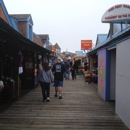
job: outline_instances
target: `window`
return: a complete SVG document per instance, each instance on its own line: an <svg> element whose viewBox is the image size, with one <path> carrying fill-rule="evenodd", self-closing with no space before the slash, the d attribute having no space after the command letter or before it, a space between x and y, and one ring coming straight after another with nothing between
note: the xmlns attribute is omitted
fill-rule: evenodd
<svg viewBox="0 0 130 130"><path fill-rule="evenodd" d="M29 23L29 39L32 40L33 40L33 35L32 31L32 27Z"/></svg>

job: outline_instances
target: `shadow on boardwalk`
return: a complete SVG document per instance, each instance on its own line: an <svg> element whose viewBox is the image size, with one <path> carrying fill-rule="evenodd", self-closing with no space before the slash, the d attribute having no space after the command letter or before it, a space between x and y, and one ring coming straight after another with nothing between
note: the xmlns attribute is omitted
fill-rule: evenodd
<svg viewBox="0 0 130 130"><path fill-rule="evenodd" d="M63 95L63 99L59 99L54 97L54 87L51 87L51 101L49 102L42 102L42 98L41 91L40 87L37 88L31 91L26 95L23 97L18 101L12 104L7 110L3 111L0 115L0 130L81 130L79 129L86 130L128 130L125 126L115 113L114 111L114 107L113 103L108 103L101 100L97 94L97 91L95 87L91 85L92 84L88 85L84 81L82 77L80 77L74 81L70 80L64 81Z"/></svg>

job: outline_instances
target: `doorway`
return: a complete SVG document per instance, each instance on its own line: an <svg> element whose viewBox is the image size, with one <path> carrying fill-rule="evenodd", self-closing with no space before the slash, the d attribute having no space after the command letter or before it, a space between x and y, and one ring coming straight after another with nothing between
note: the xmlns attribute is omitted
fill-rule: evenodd
<svg viewBox="0 0 130 130"><path fill-rule="evenodd" d="M110 49L110 101L115 101L115 98L116 94L115 96L116 84L116 49L112 49L111 51Z"/></svg>

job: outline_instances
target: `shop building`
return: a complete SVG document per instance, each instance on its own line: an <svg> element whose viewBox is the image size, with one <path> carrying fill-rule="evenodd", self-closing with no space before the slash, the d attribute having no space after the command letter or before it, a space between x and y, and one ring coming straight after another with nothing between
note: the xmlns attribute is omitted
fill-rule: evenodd
<svg viewBox="0 0 130 130"><path fill-rule="evenodd" d="M116 113L126 125L129 129L130 127L130 115L129 111L130 109L129 100L130 96L129 95L130 89L129 85L130 75L130 71L129 67L130 63L129 58L128 58L130 54L129 47L130 49L130 14L130 5L122 4L118 5L116 5L112 7L106 11L102 18L102 22L105 23L109 23L110 25L110 29L106 40L103 42L99 44L92 50L88 52L88 56L94 53L97 53L98 59L98 93L100 97L106 101L115 101L115 111Z"/></svg>
<svg viewBox="0 0 130 130"><path fill-rule="evenodd" d="M50 44L49 39L49 34L39 34L36 36L39 36L43 44L43 47L49 50L50 50L49 42Z"/></svg>
<svg viewBox="0 0 130 130"><path fill-rule="evenodd" d="M3 0L0 0L0 47L0 80L4 82L4 89L0 90L0 99L3 103L3 101L7 102L14 99L19 99L24 93L33 88L34 88L37 83L37 69L39 56L42 56L41 57L44 61L48 59L49 55L53 52L43 47L43 43L40 37L36 35L33 31L33 23L32 18L30 14L17 14L9 15L4 4Z"/></svg>
<svg viewBox="0 0 130 130"><path fill-rule="evenodd" d="M61 57L61 49L58 43L57 42L54 46L56 51L56 55L57 57Z"/></svg>
<svg viewBox="0 0 130 130"><path fill-rule="evenodd" d="M54 64L54 62L55 62L57 58L56 54L56 50L54 46L54 45L51 44L50 46L50 50L53 52L49 55L49 63L52 64L49 66L53 66L51 65Z"/></svg>
<svg viewBox="0 0 130 130"><path fill-rule="evenodd" d="M98 56L97 51L92 51L92 52L88 57L89 61L88 59L89 69L91 73L92 79L92 84L93 82L96 88L99 86L97 85L98 83ZM108 34L98 34L97 36L96 43L96 47L99 45L101 45L103 41L104 42L107 38Z"/></svg>

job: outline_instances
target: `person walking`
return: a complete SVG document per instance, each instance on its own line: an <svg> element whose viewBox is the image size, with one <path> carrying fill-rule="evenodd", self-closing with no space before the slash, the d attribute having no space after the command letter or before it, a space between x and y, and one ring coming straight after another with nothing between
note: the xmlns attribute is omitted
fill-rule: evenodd
<svg viewBox="0 0 130 130"><path fill-rule="evenodd" d="M84 69L86 72L88 68L88 64L86 59L84 65Z"/></svg>
<svg viewBox="0 0 130 130"><path fill-rule="evenodd" d="M59 56L57 59L57 63L53 66L52 71L54 75L54 80L55 94L54 96L56 97L59 96L59 99L62 99L62 94L63 80L64 73L66 69L65 68L64 64L61 63L61 59Z"/></svg>
<svg viewBox="0 0 130 130"><path fill-rule="evenodd" d="M68 59L64 58L64 64L66 69L65 74L65 79L67 80L68 79L69 81L70 73L70 61L69 60L71 59L66 60Z"/></svg>
<svg viewBox="0 0 130 130"><path fill-rule="evenodd" d="M50 69L49 64L46 62L44 62L43 67L43 69L40 69L38 75L38 81L40 82L42 93L43 98L43 102L46 101L50 101L50 83L52 82L53 84L54 80L54 77L51 70Z"/></svg>
<svg viewBox="0 0 130 130"><path fill-rule="evenodd" d="M79 67L77 61L75 61L74 64L75 71L75 75L74 77L76 80L76 78L78 71Z"/></svg>
<svg viewBox="0 0 130 130"><path fill-rule="evenodd" d="M72 65L71 70L72 81L73 79L74 81L75 75L75 70L74 65Z"/></svg>
<svg viewBox="0 0 130 130"><path fill-rule="evenodd" d="M38 61L38 71L41 69L43 69L42 62L42 60L40 58Z"/></svg>
<svg viewBox="0 0 130 130"><path fill-rule="evenodd" d="M71 68L71 70L72 80L76 79L76 74L78 70L78 65L76 61L75 61Z"/></svg>

